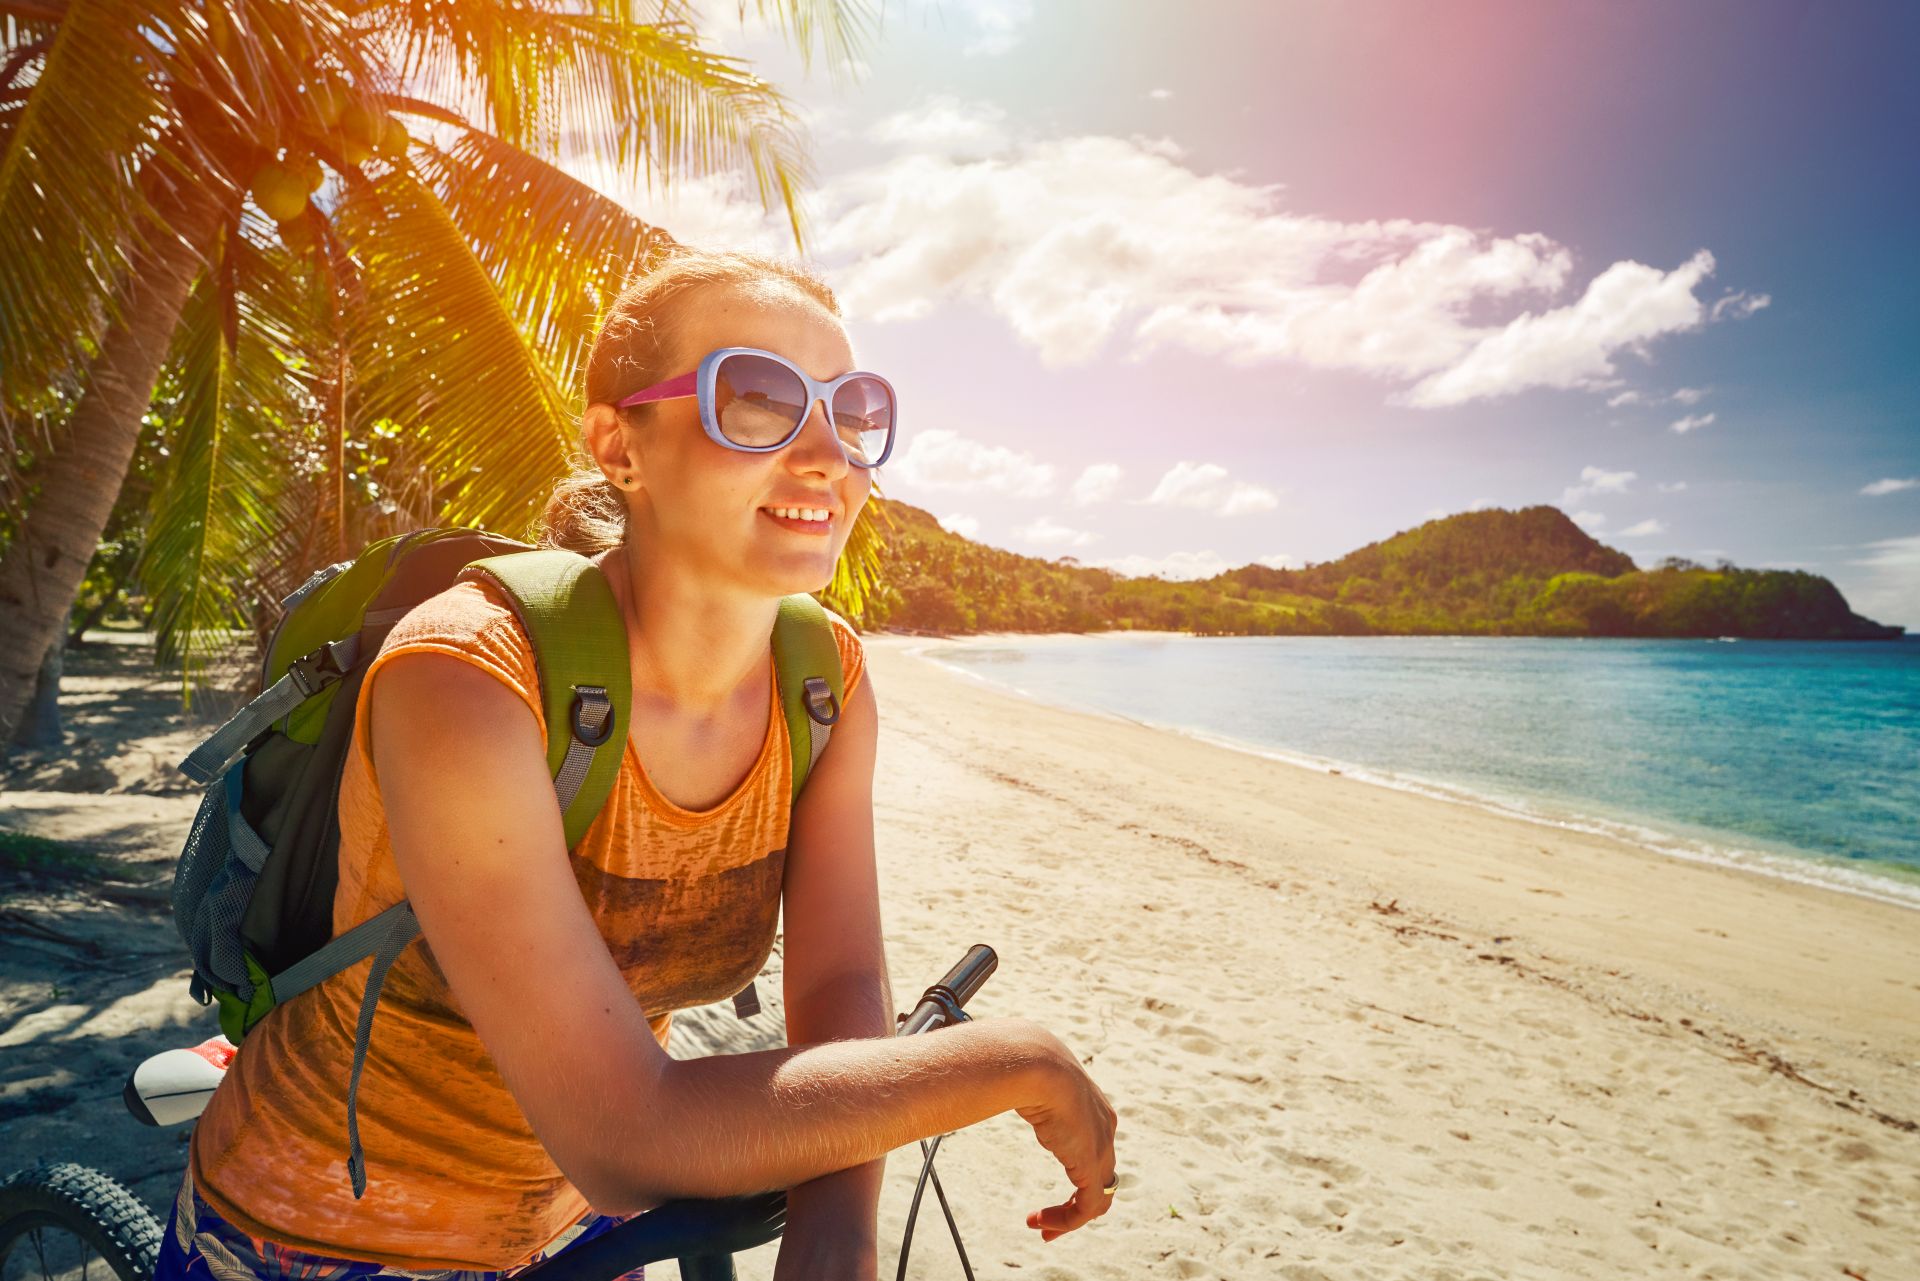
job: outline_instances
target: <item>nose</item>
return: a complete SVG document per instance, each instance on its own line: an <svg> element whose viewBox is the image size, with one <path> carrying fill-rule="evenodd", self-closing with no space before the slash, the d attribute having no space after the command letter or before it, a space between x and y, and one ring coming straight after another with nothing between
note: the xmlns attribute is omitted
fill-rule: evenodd
<svg viewBox="0 0 1920 1281"><path fill-rule="evenodd" d="M851 466L845 447L832 423L830 410L823 398L815 397L809 408L809 414L800 432L787 450L789 465L799 472L822 475L835 481L847 474Z"/></svg>

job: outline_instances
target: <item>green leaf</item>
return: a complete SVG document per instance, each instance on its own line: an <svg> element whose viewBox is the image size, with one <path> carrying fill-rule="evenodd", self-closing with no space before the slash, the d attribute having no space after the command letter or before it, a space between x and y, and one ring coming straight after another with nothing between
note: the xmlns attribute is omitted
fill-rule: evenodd
<svg viewBox="0 0 1920 1281"><path fill-rule="evenodd" d="M202 274L184 310L174 352L180 395L166 436L167 460L157 482L146 542L135 571L150 597L159 660L180 665L186 702L216 659L232 652L237 632L252 628L256 594L249 591L253 566L285 526L276 499L283 488L284 456L275 448L288 437L287 423L298 414L291 383L275 348L291 340L271 298L243 293L240 280L271 281L237 223L224 229L212 269Z"/></svg>
<svg viewBox="0 0 1920 1281"><path fill-rule="evenodd" d="M577 423L534 341L523 330L443 204L409 167L396 167L371 180L351 181L334 223L357 264L367 302L353 322L350 340L357 381L353 413L360 424L386 417L403 426L409 445L440 487L432 505L436 521L481 525L510 535L528 532L553 482L570 465Z"/></svg>

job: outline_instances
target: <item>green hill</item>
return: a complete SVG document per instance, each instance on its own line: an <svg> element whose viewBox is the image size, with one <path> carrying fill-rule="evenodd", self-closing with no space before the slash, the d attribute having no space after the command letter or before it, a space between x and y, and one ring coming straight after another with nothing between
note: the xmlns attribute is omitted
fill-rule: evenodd
<svg viewBox="0 0 1920 1281"><path fill-rule="evenodd" d="M1629 556L1596 541L1554 506L1480 510L1436 519L1333 560L1292 570L1249 565L1203 580L1184 582L1124 576L1065 557L1048 561L978 544L947 531L925 510L889 500L885 580L860 618L865 625L943 632L1153 629L1220 635L1488 634L1492 635L1893 639L1903 632L1855 615L1829 579L1803 571L1751 570L1671 559L1641 571Z"/></svg>

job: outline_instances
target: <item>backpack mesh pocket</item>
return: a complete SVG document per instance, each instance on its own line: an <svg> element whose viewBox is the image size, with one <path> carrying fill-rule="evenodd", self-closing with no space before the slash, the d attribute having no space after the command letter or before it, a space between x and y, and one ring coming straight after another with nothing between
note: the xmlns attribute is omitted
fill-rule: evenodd
<svg viewBox="0 0 1920 1281"><path fill-rule="evenodd" d="M239 799L245 762L243 758L209 784L195 817L176 870L171 897L176 925L194 960L196 985L234 992L243 1000L252 1000L254 988L241 939L241 923L269 849L242 816Z"/></svg>

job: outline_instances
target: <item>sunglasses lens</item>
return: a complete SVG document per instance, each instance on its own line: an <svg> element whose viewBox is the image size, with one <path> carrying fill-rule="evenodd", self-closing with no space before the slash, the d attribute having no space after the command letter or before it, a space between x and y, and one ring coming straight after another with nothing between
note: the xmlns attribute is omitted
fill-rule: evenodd
<svg viewBox="0 0 1920 1281"><path fill-rule="evenodd" d="M732 443L756 449L777 446L791 438L807 407L806 385L791 369L765 356L738 352L724 358L715 372L714 417L722 434ZM892 394L883 382L863 375L842 385L834 396L832 409L835 427L851 462L869 467L886 455L896 419Z"/></svg>
<svg viewBox="0 0 1920 1281"><path fill-rule="evenodd" d="M790 436L800 419L806 396L804 384L785 366L761 356L743 353L726 356L715 371L714 414L721 433L736 444L758 448L777 445Z"/></svg>
<svg viewBox="0 0 1920 1281"><path fill-rule="evenodd" d="M833 415L836 428L851 460L860 464L871 465L885 456L894 426L895 410L892 396L885 384L873 378L861 377L844 384L833 397Z"/></svg>

